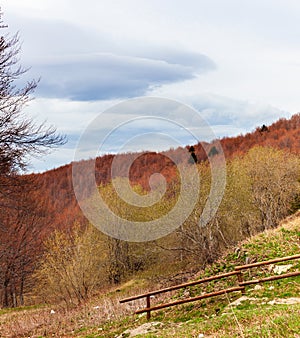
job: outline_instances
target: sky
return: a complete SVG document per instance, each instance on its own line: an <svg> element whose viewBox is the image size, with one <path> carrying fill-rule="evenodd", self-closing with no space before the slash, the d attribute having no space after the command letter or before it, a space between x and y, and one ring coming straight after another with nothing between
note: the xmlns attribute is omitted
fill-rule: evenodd
<svg viewBox="0 0 300 338"><path fill-rule="evenodd" d="M40 172L69 163L73 161L80 137L96 123L99 131L116 134L98 154L128 150L124 144L135 144L134 150L160 150L159 135L173 137L174 127L181 118L180 114L163 121L157 117L151 120L143 108L133 116L121 103L138 98L151 97L174 100L195 110L213 131L216 137L232 136L252 131L258 126L271 123L282 117L288 117L300 111L299 81L300 77L300 2L296 0L193 0L178 1L164 0L84 0L1 0L1 7L4 19L10 33L19 32L22 49L20 56L22 65L29 68L22 81L41 78L33 99L24 110L37 121L56 125L58 132L66 135L69 141L51 154L40 159L33 159L29 171ZM185 126L186 135L174 143L179 145L190 144L193 140L191 131L199 127L190 119ZM118 117L122 114L122 121L128 120L128 128L118 126ZM131 141L133 129L135 135L149 135L140 138L138 144ZM103 114L106 124L102 126L99 115ZM118 104L121 111L117 113L113 108ZM161 141L162 148L171 144Z"/></svg>

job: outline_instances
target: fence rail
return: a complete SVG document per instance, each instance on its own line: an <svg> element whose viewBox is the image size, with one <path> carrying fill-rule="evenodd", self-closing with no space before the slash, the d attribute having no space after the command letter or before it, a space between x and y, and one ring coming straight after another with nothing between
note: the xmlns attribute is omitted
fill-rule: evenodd
<svg viewBox="0 0 300 338"><path fill-rule="evenodd" d="M146 298L146 307L135 311L135 315L146 312L148 321L151 317L151 311L153 311L169 307L196 301L203 299L234 292L241 291L243 295L245 292L245 286L253 284L261 283L285 278L294 277L300 275L300 271L257 279L244 281L242 271L248 269L285 261L300 259L300 254L297 255L284 257L271 260L253 263L234 267L234 271L201 279L201 280L181 284L158 290L152 291L120 300L120 303L124 303L143 298ZM179 300L163 304L156 305L151 307L151 296L197 285L229 277L231 276L237 276L237 280L238 286L203 294L198 296Z"/></svg>
<svg viewBox="0 0 300 338"><path fill-rule="evenodd" d="M245 265L240 266L236 266L235 269L236 270L240 270L247 269L255 267L257 267L265 265L269 265L275 263L291 260L298 259L300 258L300 254L296 254L298 255L288 256L271 260L259 262L257 262Z"/></svg>
<svg viewBox="0 0 300 338"><path fill-rule="evenodd" d="M275 276L273 276L257 279L246 281L243 280L243 276L241 273L239 280L238 279L239 285L240 286L244 286L260 283L286 278L293 277L300 275L300 272L293 272L291 273L283 274ZM300 254L297 255L284 257L266 261L258 262L253 263L245 265L235 267L235 271L240 271L253 268L272 264L291 260L300 259Z"/></svg>
<svg viewBox="0 0 300 338"><path fill-rule="evenodd" d="M158 290L152 291L146 293L131 297L120 300L120 303L123 303L135 300L149 296L157 295L158 294L167 292L184 288L191 286L199 285L200 284L211 281L216 280L227 277L240 274L240 272L238 271L234 271L226 273L220 275L212 276L196 281L186 283L177 285L170 287Z"/></svg>
<svg viewBox="0 0 300 338"><path fill-rule="evenodd" d="M199 300L216 296L224 294L233 292L240 291L244 288L242 287L232 287L234 288L230 288L214 292L209 293L202 295L185 299L175 301L170 303L162 304L155 306L138 310L134 313L138 314L142 313L147 312L147 315L151 311L182 304L192 302Z"/></svg>
<svg viewBox="0 0 300 338"><path fill-rule="evenodd" d="M294 277L300 275L300 272L292 272L294 273L283 274L281 275L268 277L254 280L247 281L241 282L238 284L241 286L245 286L253 284L261 283L281 279L292 277Z"/></svg>

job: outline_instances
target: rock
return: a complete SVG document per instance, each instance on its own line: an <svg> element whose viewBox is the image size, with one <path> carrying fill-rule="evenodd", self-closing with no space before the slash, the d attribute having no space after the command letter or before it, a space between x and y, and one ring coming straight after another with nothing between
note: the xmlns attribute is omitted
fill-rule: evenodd
<svg viewBox="0 0 300 338"><path fill-rule="evenodd" d="M198 338L203 338L204 337L204 333L203 335L202 333L198 335Z"/></svg>
<svg viewBox="0 0 300 338"><path fill-rule="evenodd" d="M229 307L236 306L242 305L241 304L242 302L247 301L256 303L257 302L260 300L266 299L264 298L253 298L245 296L243 296L239 298L229 304ZM226 310L228 307L227 305Z"/></svg>
<svg viewBox="0 0 300 338"><path fill-rule="evenodd" d="M260 285L255 285L254 290L257 290L255 291L260 290L262 289L262 286Z"/></svg>
<svg viewBox="0 0 300 338"><path fill-rule="evenodd" d="M160 322L148 322L136 328L131 330L129 329L123 332L121 335L117 336L117 338L122 338L126 337L127 338L134 337L138 335L142 335L152 333L158 332L156 331L164 325Z"/></svg>
<svg viewBox="0 0 300 338"><path fill-rule="evenodd" d="M234 301L229 304L231 306L237 306L239 305L244 301L248 300L248 297L247 296L243 296Z"/></svg>
<svg viewBox="0 0 300 338"><path fill-rule="evenodd" d="M185 289L183 293L183 296L186 298L190 297L190 291L187 289Z"/></svg>
<svg viewBox="0 0 300 338"><path fill-rule="evenodd" d="M274 273L279 274L281 274L287 272L293 265L291 264L287 264L289 265L285 265L275 266L273 269Z"/></svg>
<svg viewBox="0 0 300 338"><path fill-rule="evenodd" d="M282 304L289 304L287 305L295 304L299 304L300 302L300 298L298 297L290 297L292 298L280 299L275 299L271 301L268 302L269 305Z"/></svg>
<svg viewBox="0 0 300 338"><path fill-rule="evenodd" d="M52 309L51 308L50 314L55 314L56 312Z"/></svg>

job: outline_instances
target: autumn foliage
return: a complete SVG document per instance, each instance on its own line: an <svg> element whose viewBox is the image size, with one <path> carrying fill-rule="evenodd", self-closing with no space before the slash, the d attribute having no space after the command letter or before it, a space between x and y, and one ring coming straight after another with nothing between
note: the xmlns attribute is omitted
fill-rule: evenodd
<svg viewBox="0 0 300 338"><path fill-rule="evenodd" d="M48 211L48 217L51 222L53 228L59 229L63 229L73 225L74 221L85 222L84 218L77 203L72 184L72 166L70 164L39 174L34 174L35 179L40 188L41 196L39 197L47 203ZM266 128L258 127L254 132L234 137L227 137L220 140L226 159L231 159L237 156L243 155L253 147L258 145L272 147L276 149L282 149L295 154L300 154L300 114L296 114L289 119L281 119ZM130 180L132 185L141 185L145 190L149 190L149 179L153 173L161 173L170 184L176 177L177 170L175 165L169 156L176 157L177 149L172 149L168 151L160 153L153 152L141 154L133 163L130 169ZM98 185L107 185L111 180L111 164L115 155L106 155L96 159L95 164L95 177ZM197 158L199 162L206 160L211 151L214 147L214 141L211 144L205 143L194 145ZM134 154L120 154L119 156L127 160ZM126 170L119 167L120 176L126 176ZM82 179L84 182L85 177L85 173L82 169Z"/></svg>

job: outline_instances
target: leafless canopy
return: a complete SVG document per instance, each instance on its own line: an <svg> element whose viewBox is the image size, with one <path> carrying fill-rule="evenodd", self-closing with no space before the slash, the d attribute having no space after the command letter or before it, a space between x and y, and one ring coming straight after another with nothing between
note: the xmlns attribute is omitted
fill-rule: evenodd
<svg viewBox="0 0 300 338"><path fill-rule="evenodd" d="M22 111L24 107L31 99L30 95L34 92L38 81L34 80L28 82L20 88L16 84L27 70L20 66L18 57L20 50L19 36L16 34L12 36L8 34L0 37L0 175L5 175L14 173L25 168L28 159L28 155L35 156L46 153L48 150L65 142L64 136L56 134L56 129L52 126L48 127L43 124L38 125L30 118L26 117ZM0 20L0 29L6 29ZM0 12L0 19L2 14Z"/></svg>

